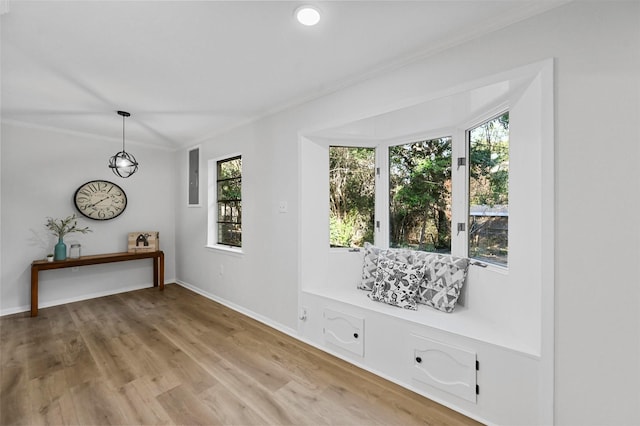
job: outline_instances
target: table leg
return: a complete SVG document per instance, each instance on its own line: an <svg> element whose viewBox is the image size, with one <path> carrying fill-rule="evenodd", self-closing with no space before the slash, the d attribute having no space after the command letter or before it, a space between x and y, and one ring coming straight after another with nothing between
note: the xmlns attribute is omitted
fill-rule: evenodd
<svg viewBox="0 0 640 426"><path fill-rule="evenodd" d="M153 257L153 283L154 287L158 287L159 283L159 276L158 271L159 267L158 262L159 257L157 257L159 256Z"/></svg>
<svg viewBox="0 0 640 426"><path fill-rule="evenodd" d="M158 276L159 282L159 290L164 290L164 253L160 250L159 257L159 265L158 272L159 278Z"/></svg>
<svg viewBox="0 0 640 426"><path fill-rule="evenodd" d="M34 317L38 315L38 276L39 270L33 267L31 269L31 317Z"/></svg>

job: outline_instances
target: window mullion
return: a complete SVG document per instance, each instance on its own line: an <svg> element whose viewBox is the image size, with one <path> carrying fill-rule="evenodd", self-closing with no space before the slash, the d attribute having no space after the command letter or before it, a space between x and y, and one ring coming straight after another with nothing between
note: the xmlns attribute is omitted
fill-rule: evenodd
<svg viewBox="0 0 640 426"><path fill-rule="evenodd" d="M452 189L451 193L452 201L452 219L451 254L457 256L466 257L468 252L468 183L468 167L469 163L465 129L454 129L452 136L452 180L451 185ZM465 165L458 166L458 158L466 158ZM458 223L465 223L465 231L458 231Z"/></svg>
<svg viewBox="0 0 640 426"><path fill-rule="evenodd" d="M375 202L376 220L380 225L375 232L375 245L382 247L389 247L389 152L388 154L389 146L386 144L376 146L376 167L380 170L376 175L376 191Z"/></svg>

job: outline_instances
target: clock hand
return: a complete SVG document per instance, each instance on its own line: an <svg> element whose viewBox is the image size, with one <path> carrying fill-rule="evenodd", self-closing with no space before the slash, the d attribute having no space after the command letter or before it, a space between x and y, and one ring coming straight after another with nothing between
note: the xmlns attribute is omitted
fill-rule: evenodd
<svg viewBox="0 0 640 426"><path fill-rule="evenodd" d="M111 197L108 197L104 198L101 200L95 203L94 202L94 206L110 198Z"/></svg>
<svg viewBox="0 0 640 426"><path fill-rule="evenodd" d="M110 198L108 197L107 197L103 199L87 206L88 208L92 208L96 206L98 204Z"/></svg>

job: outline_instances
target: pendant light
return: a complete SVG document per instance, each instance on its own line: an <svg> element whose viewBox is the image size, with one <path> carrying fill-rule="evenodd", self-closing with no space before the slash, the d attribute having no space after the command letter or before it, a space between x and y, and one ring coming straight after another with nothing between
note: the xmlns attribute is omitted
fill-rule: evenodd
<svg viewBox="0 0 640 426"><path fill-rule="evenodd" d="M125 118L130 116L130 113L123 111L117 111L117 114L123 116L123 144L122 151L117 153L109 159L109 166L116 175L122 178L127 178L135 173L138 169L138 163L133 155L125 151Z"/></svg>

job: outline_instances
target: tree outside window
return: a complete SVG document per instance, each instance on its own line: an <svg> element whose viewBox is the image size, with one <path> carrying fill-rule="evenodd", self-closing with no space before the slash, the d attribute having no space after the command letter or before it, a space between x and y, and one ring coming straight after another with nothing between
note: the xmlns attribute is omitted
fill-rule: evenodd
<svg viewBox="0 0 640 426"><path fill-rule="evenodd" d="M216 196L217 200L217 244L239 247L242 246L242 165L241 156L233 158L217 161Z"/></svg>
<svg viewBox="0 0 640 426"><path fill-rule="evenodd" d="M508 265L508 214L509 196L508 192L509 170L509 113L507 112L498 117L488 121L468 131L469 155L469 257L503 265Z"/></svg>
<svg viewBox="0 0 640 426"><path fill-rule="evenodd" d="M367 148L331 146L329 150L330 164L329 176L330 192L330 247L362 247L365 242L374 243L375 197L375 148Z"/></svg>
<svg viewBox="0 0 640 426"><path fill-rule="evenodd" d="M390 246L446 253L451 253L451 181L452 143L450 137L446 137L389 147L389 218Z"/></svg>

